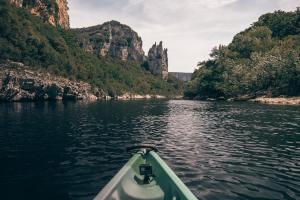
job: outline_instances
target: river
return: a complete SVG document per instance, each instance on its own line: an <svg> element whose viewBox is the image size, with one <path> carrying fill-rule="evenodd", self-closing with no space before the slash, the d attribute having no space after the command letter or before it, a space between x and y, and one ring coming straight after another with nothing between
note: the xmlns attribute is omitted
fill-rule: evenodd
<svg viewBox="0 0 300 200"><path fill-rule="evenodd" d="M93 198L97 193L128 160L131 155L125 152L125 147L135 144L155 144L160 150L159 154L199 199L207 200L230 199L239 200L248 199L255 200L280 199L293 200L300 199L300 106L286 106L264 105L251 103L225 102L210 102L175 100L150 100L146 101L107 101L90 103L78 102L3 103L0 104L0 189L1 199L6 200L28 199L33 200L51 199L64 200L88 200Z"/></svg>

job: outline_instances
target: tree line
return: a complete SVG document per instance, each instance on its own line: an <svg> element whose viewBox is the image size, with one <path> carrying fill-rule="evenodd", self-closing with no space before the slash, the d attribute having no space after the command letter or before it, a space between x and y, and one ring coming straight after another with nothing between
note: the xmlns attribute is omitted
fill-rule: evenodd
<svg viewBox="0 0 300 200"><path fill-rule="evenodd" d="M277 11L260 16L257 22L253 23L250 27L234 36L232 42L228 45L220 45L212 50L210 54L210 59L198 63L198 68L193 74L192 80L188 85L185 91L185 96L192 98L197 98L201 99L210 98L233 98L247 95L252 97L265 95L270 96L278 96L282 95L291 96L300 96L300 10L298 7L297 10L292 12Z"/></svg>

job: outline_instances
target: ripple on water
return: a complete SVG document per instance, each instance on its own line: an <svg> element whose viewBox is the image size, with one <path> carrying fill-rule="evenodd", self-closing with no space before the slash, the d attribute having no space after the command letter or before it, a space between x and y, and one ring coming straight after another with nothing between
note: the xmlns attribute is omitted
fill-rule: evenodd
<svg viewBox="0 0 300 200"><path fill-rule="evenodd" d="M3 199L40 199L44 197L55 199L92 199L96 194L129 159L131 155L124 152L126 146L134 144L155 144L160 150L160 155L186 184L199 199L283 199L300 200L300 107L274 106L244 103L221 103L194 101L165 101L103 102L89 104L75 103L48 103L0 104L0 186Z"/></svg>

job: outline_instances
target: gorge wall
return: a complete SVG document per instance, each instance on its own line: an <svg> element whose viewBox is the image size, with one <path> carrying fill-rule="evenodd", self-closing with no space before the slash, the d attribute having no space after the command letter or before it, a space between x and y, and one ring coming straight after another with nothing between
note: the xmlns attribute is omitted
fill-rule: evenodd
<svg viewBox="0 0 300 200"><path fill-rule="evenodd" d="M145 54L142 47L143 43L141 37L133 30L128 26L116 21L110 21L103 24L86 28L74 29L79 45L82 48L86 51L94 54L100 57L107 57L115 58L119 59L123 61L129 61L146 62L148 66L149 71L154 75L158 76L165 80L168 78L168 58L167 49L163 49L162 41L158 45L154 44L150 50L149 49L148 58Z"/></svg>
<svg viewBox="0 0 300 200"><path fill-rule="evenodd" d="M156 42L148 52L148 57L146 56L142 46L143 44L141 37L132 29L128 26L116 21L109 21L100 25L84 28L72 29L75 35L78 45L87 52L97 55L99 57L109 57L113 59L118 59L124 61L134 61L142 64L146 64L148 69L152 74L161 78L166 81L168 77L168 60L167 49L163 49L161 41L157 46ZM70 29L67 0L7 0L13 5L19 8L25 8L32 14L38 16L46 22L54 26L63 28L64 29Z"/></svg>
<svg viewBox="0 0 300 200"><path fill-rule="evenodd" d="M110 21L100 25L94 26L86 28L74 29L76 33L78 42L81 48L88 52L95 54L100 57L105 57L107 56L125 61L129 60L143 62L145 58L144 52L142 46L142 40L140 36L128 26L116 21Z"/></svg>
<svg viewBox="0 0 300 200"><path fill-rule="evenodd" d="M70 27L69 23L68 6L67 0L9 0L10 3L15 6L19 8L24 8L28 10L31 14L38 16L46 22L54 26L63 28L64 29L69 29Z"/></svg>

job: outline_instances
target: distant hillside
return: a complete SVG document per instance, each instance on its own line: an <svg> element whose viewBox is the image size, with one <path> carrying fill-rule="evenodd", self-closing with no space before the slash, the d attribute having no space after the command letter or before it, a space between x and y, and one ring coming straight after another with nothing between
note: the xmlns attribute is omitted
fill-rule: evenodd
<svg viewBox="0 0 300 200"><path fill-rule="evenodd" d="M60 26L56 27L44 22L44 19L31 15L26 8L16 8L4 1L0 1L0 63L5 63L9 60L23 63L33 69L42 69L55 74L66 77L73 80L82 80L90 83L95 87L99 88L103 93L113 96L127 92L142 94L152 94L173 95L180 91L174 81L165 82L159 77L153 76L150 72L141 67L141 62L129 60L125 62L121 60L107 57L104 58L84 51L78 44L73 30L63 29Z"/></svg>
<svg viewBox="0 0 300 200"><path fill-rule="evenodd" d="M169 76L172 76L181 81L185 82L189 82L192 78L192 73L178 72L169 72Z"/></svg>
<svg viewBox="0 0 300 200"><path fill-rule="evenodd" d="M193 74L193 78L184 94L191 98L226 98L237 97L246 95L252 97L265 95L270 96L277 96L281 95L296 96L300 96L300 8L293 12L278 11L263 15L250 27L244 31L236 35L228 46L221 45L213 49L210 55L211 59L199 63L199 68Z"/></svg>

